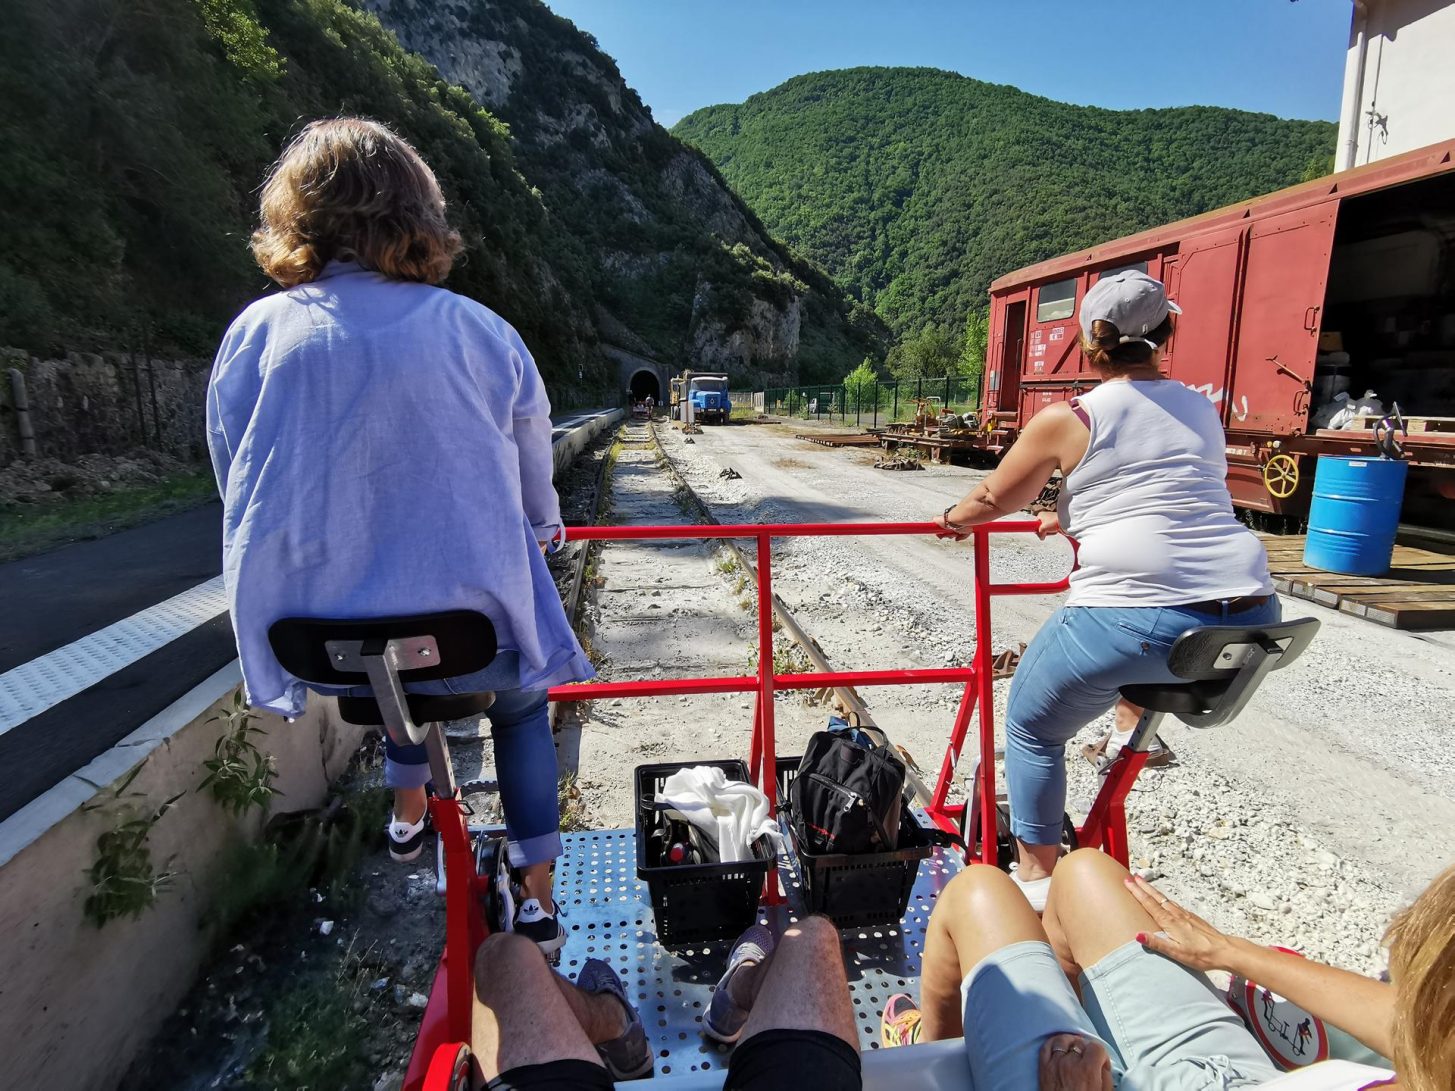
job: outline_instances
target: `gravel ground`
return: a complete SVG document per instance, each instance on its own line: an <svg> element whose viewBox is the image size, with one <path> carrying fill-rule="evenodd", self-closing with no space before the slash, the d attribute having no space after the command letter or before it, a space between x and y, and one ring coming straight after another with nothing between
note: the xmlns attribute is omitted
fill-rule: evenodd
<svg viewBox="0 0 1455 1091"><path fill-rule="evenodd" d="M1455 690L1455 646L1448 634L1412 635L1388 630L1296 600L1285 600L1285 616L1318 616L1324 628L1303 660L1273 678L1234 725L1206 733L1168 723L1163 733L1181 760L1171 768L1146 773L1128 804L1134 864L1221 927L1364 971L1382 967L1379 938L1391 914L1451 860L1447 831L1455 822L1455 745L1446 714ZM969 662L973 648L968 547L928 539L836 538L779 542L775 547L775 587L836 667L938 666ZM904 474L875 471L872 451L828 449L792 438L795 427L756 425L708 428L689 445L677 431L659 427L662 449L721 520L749 522L928 519L966 491L984 471L938 466ZM737 606L736 573L719 572L707 547L614 546L602 555L594 640L607 678L739 671L752 644L753 617ZM721 696L602 704L588 711L577 754L584 794L596 825L630 825L630 766L657 758L730 755L744 747L752 716L747 698ZM911 687L867 692L877 720L933 774L939 763L959 693L952 687ZM617 522L681 522L683 517L651 449L633 442L623 454L615 482ZM994 579L1050 582L1065 573L1071 554L1064 541L1040 543L1032 536L997 537L991 566ZM1056 605L1053 596L998 598L993 617L994 651L1029 639ZM781 754L822 724L825 711L786 695L779 706ZM1089 765L1071 760L1072 810L1094 787ZM997 720L1003 720L1006 683L1000 683ZM1104 728L1097 723L1076 741L1090 741ZM731 466L742 478L719 476Z"/></svg>

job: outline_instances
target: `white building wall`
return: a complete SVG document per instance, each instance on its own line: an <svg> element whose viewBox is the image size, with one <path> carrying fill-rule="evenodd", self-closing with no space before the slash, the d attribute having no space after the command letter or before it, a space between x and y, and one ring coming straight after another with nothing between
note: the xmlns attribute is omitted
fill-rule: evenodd
<svg viewBox="0 0 1455 1091"><path fill-rule="evenodd" d="M1354 5L1335 169L1345 169L1455 137L1455 4L1447 0L1365 0Z"/></svg>

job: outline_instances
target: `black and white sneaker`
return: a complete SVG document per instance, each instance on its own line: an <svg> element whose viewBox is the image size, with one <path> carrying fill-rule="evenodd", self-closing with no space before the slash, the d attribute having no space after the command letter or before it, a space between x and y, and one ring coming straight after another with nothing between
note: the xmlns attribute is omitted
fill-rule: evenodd
<svg viewBox="0 0 1455 1091"><path fill-rule="evenodd" d="M559 920L556 912L546 913L538 899L531 898L523 900L514 917L513 931L535 942L544 955L551 955L560 950L567 940L566 930Z"/></svg>
<svg viewBox="0 0 1455 1091"><path fill-rule="evenodd" d="M388 827L389 845L389 852L392 859L397 862L409 862L415 860L421 853L425 838L425 816L422 815L416 823L410 824L393 819Z"/></svg>

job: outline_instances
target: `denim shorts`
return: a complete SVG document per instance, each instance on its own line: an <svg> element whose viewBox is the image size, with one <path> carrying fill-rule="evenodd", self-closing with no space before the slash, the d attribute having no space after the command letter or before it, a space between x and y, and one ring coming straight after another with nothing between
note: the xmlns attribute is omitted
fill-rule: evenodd
<svg viewBox="0 0 1455 1091"><path fill-rule="evenodd" d="M1279 1071L1206 978L1131 941L1117 948L1082 973L1080 1003L1050 946L1039 940L1006 945L977 964L963 981L964 1031L974 1091L1038 1088L1039 1051L1047 1036L1072 1032L1102 1041L1111 1057L1114 1086L1121 1091L1197 1091L1254 1086L1278 1077Z"/></svg>

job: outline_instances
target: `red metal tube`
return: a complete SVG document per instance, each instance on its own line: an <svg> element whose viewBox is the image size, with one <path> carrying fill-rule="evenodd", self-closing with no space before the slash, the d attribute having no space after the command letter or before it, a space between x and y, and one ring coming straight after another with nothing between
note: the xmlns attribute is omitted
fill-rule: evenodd
<svg viewBox="0 0 1455 1091"><path fill-rule="evenodd" d="M991 588L989 574L989 536L976 536L973 556L973 584L976 638L975 656L979 708L981 801L981 863L996 863L997 823L996 775L994 752L994 706L990 643L992 637L990 615Z"/></svg>
<svg viewBox="0 0 1455 1091"><path fill-rule="evenodd" d="M945 533L938 525L929 522L873 523L740 524L651 526L573 526L566 529L567 539L580 541L691 539L705 540L735 538L911 535L939 535ZM1040 524L1035 520L1005 520L974 527L969 533L976 538L989 533L1018 533L1035 532Z"/></svg>
<svg viewBox="0 0 1455 1091"><path fill-rule="evenodd" d="M774 703L775 681L773 669L772 593L771 570L771 537L765 533L757 536L759 710L758 723L761 736L760 757L760 787L768 799L770 815L776 812L776 723Z"/></svg>

